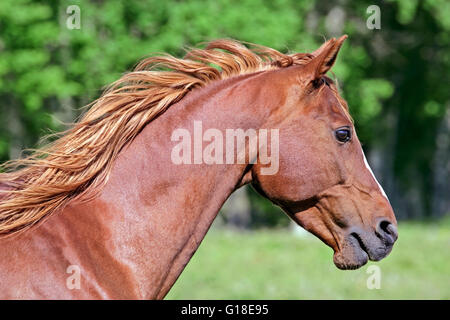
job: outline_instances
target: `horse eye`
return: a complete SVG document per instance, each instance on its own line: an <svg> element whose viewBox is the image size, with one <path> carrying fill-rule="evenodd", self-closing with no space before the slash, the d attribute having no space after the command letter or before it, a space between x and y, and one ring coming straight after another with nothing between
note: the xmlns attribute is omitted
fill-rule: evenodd
<svg viewBox="0 0 450 320"><path fill-rule="evenodd" d="M342 142L346 142L350 140L351 138L351 132L349 128L340 128L335 131L335 136L338 141Z"/></svg>

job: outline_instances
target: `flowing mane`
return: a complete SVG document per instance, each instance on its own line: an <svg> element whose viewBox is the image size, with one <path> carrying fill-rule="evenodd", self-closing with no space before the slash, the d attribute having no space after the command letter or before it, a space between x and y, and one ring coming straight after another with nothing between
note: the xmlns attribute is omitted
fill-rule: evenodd
<svg viewBox="0 0 450 320"><path fill-rule="evenodd" d="M182 60L169 55L150 57L141 61L133 71L124 75L108 87L101 97L89 105L90 109L68 130L60 134L60 138L42 149L34 151L32 155L22 159L7 162L1 166L0 186L0 236L11 235L30 227L65 206L70 201L75 199L86 201L95 197L107 181L113 164L120 151L135 138L146 125L170 106L181 99L191 90L205 86L212 82L243 74L286 67L297 64L303 64L311 59L311 55L302 53L287 55L267 47L251 45L251 49L239 42L225 39L209 42L204 49L190 49Z"/></svg>

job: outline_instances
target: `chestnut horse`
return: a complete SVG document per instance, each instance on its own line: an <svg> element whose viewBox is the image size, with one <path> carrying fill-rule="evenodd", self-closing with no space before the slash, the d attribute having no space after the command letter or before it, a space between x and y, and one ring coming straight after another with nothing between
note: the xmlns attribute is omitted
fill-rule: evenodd
<svg viewBox="0 0 450 320"><path fill-rule="evenodd" d="M190 49L183 60L167 55L146 58L131 72L123 76L107 90L73 126L52 143L23 159L5 163L0 178L0 297L14 299L131 299L164 298L196 250L224 202L237 188L250 183L264 196L283 209L290 217L333 249L335 266L342 269L356 269L370 260L379 261L390 252L397 237L396 220L388 199L368 166L345 101L341 98L334 83L326 74L333 65L346 36L326 42L313 53L283 54L271 48L253 45L246 46L234 40L214 40L202 49ZM189 163L174 163L174 132L180 128L195 135L195 122L201 122L203 129L223 133L228 129L253 130L277 130L278 135L264 145L259 145L253 158L246 156L244 163L194 161ZM275 172L263 174L269 165L258 159L263 147L267 153L274 155L278 162ZM235 153L251 151L249 137L243 144L233 143ZM204 146L195 142L179 155L191 159L188 149Z"/></svg>

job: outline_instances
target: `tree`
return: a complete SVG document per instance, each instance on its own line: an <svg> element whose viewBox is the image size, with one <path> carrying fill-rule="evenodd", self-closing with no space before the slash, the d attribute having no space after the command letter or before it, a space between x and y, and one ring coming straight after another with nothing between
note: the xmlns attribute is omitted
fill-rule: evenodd
<svg viewBox="0 0 450 320"><path fill-rule="evenodd" d="M310 52L320 45L324 39L346 33L349 37L341 52L334 71L354 117L359 136L379 177L400 217L443 215L450 206L449 201L448 134L448 97L450 4L445 0L429 1L403 0L374 3L367 1L340 2L336 3L312 1L279 0L157 1L92 1L82 0L70 2L62 1L1 0L0 5L0 161L19 156L24 147L35 147L48 128L61 131L64 122L72 121L82 112L80 108L99 96L101 90L144 57L155 52L165 52L183 56L183 47L215 38L229 37L270 46L282 51ZM247 191L252 209L252 221L257 223L259 215L264 223L277 224L284 218L260 198ZM378 5L380 9L380 29L368 29L366 23L369 5ZM68 28L67 22L75 12L66 8L72 5L80 7L80 28Z"/></svg>

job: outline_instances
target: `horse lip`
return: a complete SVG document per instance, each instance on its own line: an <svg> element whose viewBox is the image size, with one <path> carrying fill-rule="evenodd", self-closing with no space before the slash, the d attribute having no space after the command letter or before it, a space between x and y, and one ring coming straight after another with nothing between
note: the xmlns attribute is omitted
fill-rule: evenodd
<svg viewBox="0 0 450 320"><path fill-rule="evenodd" d="M361 250L365 252L369 257L370 258L369 250L368 250L361 237L358 233L354 232L353 232L349 235L356 239L356 240Z"/></svg>
<svg viewBox="0 0 450 320"><path fill-rule="evenodd" d="M386 257L390 252L392 248L392 245L386 245L382 247L378 247L374 248L370 247L369 246L364 240L360 233L356 232L350 232L350 237L354 238L356 241L357 245L361 251L362 250L368 256L369 260L374 261L379 261Z"/></svg>
<svg viewBox="0 0 450 320"><path fill-rule="evenodd" d="M340 269L345 270L353 270L357 269L361 267L367 263L369 259L369 255L366 251L362 249L357 239L352 237L347 240L347 245L342 249L344 250L335 251L334 258L334 262L336 266Z"/></svg>

